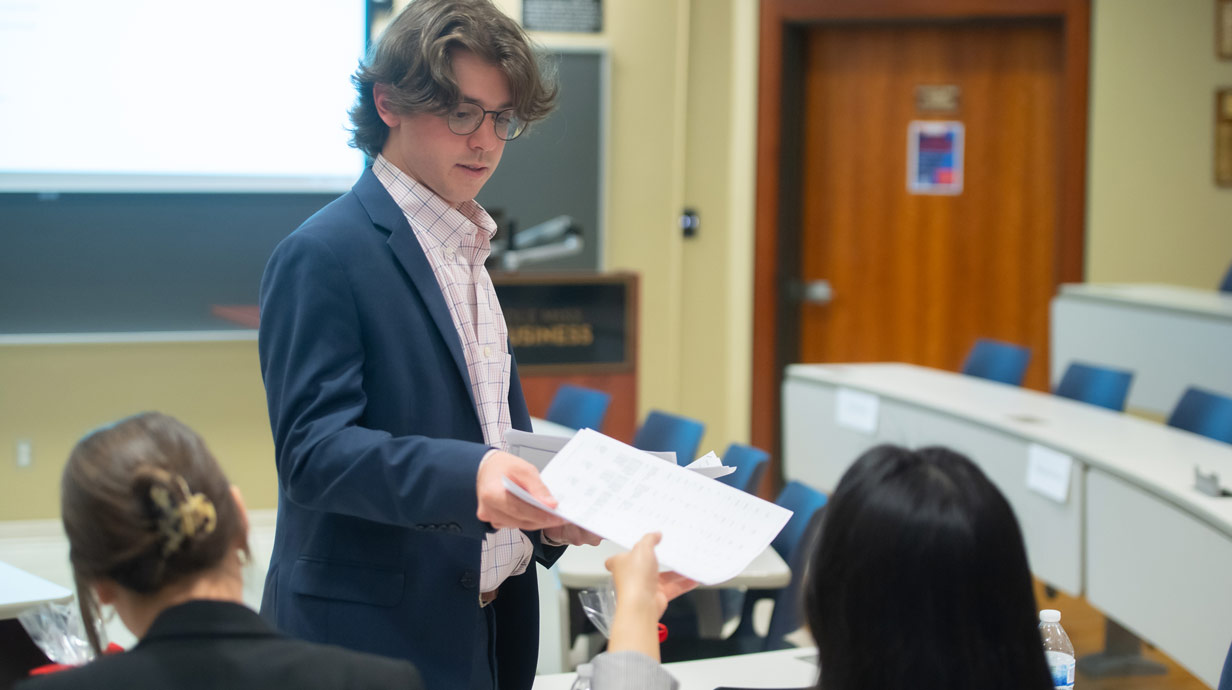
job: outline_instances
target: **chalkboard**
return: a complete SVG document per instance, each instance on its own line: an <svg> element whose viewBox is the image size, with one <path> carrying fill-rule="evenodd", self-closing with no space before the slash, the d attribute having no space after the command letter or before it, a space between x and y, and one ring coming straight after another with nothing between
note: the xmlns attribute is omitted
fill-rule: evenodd
<svg viewBox="0 0 1232 690"><path fill-rule="evenodd" d="M167 331L212 331L244 328L210 313L213 305L255 305L262 270L274 246L306 218L334 198L335 194L157 194L58 194L0 193L0 335ZM507 146L499 169L478 198L488 209L522 229L560 215L570 215L582 233L583 253L525 269L595 270L601 267L603 150L605 134L607 57L601 50L556 51L561 90L558 111Z"/></svg>

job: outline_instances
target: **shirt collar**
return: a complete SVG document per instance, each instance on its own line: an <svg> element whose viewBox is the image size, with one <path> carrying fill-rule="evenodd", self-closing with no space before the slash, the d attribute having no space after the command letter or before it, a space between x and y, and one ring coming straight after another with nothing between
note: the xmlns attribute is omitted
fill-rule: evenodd
<svg viewBox="0 0 1232 690"><path fill-rule="evenodd" d="M454 207L428 187L402 171L378 153L373 163L373 171L407 218L416 233L430 238L445 247L457 248L465 235L474 235L485 246L497 230L496 223L481 205L473 199Z"/></svg>

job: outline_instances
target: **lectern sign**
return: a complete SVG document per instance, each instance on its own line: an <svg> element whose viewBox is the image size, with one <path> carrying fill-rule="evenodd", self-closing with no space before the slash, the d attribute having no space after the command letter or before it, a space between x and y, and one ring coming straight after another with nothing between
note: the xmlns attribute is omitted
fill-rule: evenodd
<svg viewBox="0 0 1232 690"><path fill-rule="evenodd" d="M547 368L565 366L577 371L579 365L596 372L632 371L633 362L633 299L632 276L567 276L547 275L533 276L512 275L493 278L508 329L510 339L520 372L543 371Z"/></svg>

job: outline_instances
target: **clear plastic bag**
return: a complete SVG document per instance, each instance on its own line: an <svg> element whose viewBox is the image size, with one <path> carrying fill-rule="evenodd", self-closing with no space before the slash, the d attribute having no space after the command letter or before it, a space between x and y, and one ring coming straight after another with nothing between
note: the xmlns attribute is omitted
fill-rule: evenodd
<svg viewBox="0 0 1232 690"><path fill-rule="evenodd" d="M581 606L589 619L606 639L610 635L609 631L616 607L616 594L613 586L610 582L600 587L583 589L578 594Z"/></svg>
<svg viewBox="0 0 1232 690"><path fill-rule="evenodd" d="M55 663L69 665L82 665L93 659L94 654L89 644L76 600L63 603L48 602L19 614L17 618L30 637L44 654ZM99 629L100 639L104 639L102 630Z"/></svg>

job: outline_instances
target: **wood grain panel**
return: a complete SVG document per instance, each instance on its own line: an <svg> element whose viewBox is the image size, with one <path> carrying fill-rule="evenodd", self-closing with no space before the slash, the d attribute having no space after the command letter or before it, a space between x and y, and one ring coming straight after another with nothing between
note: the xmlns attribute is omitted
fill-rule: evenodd
<svg viewBox="0 0 1232 690"><path fill-rule="evenodd" d="M993 337L1029 345L1034 354L1026 383L1038 388L1047 388L1048 304L1058 282L1055 262L1060 162L1061 30L1056 21L833 26L814 28L807 38L803 184L802 279L828 279L836 292L832 304L801 306L800 361L903 361L955 370L976 337ZM917 195L906 191L906 131L912 119L956 119L966 126L966 169L963 192L956 196ZM916 86L957 85L962 92L958 112L939 116L915 111Z"/></svg>
<svg viewBox="0 0 1232 690"><path fill-rule="evenodd" d="M796 276L797 220L784 206L798 207L798 180L787 174L803 154L796 132L801 126L793 92L804 88L795 75L803 69L804 53L798 47L814 27L826 24L851 26L860 23L971 23L991 20L1050 20L1060 23L1063 36L1059 190L1059 213L1055 230L1057 254L1053 258L1061 282L1083 281L1086 159L1090 24L1090 0L779 0L760 0L754 283L751 443L771 451L771 466L762 487L762 496L773 496L779 484L780 387L784 365L798 360L790 282Z"/></svg>

